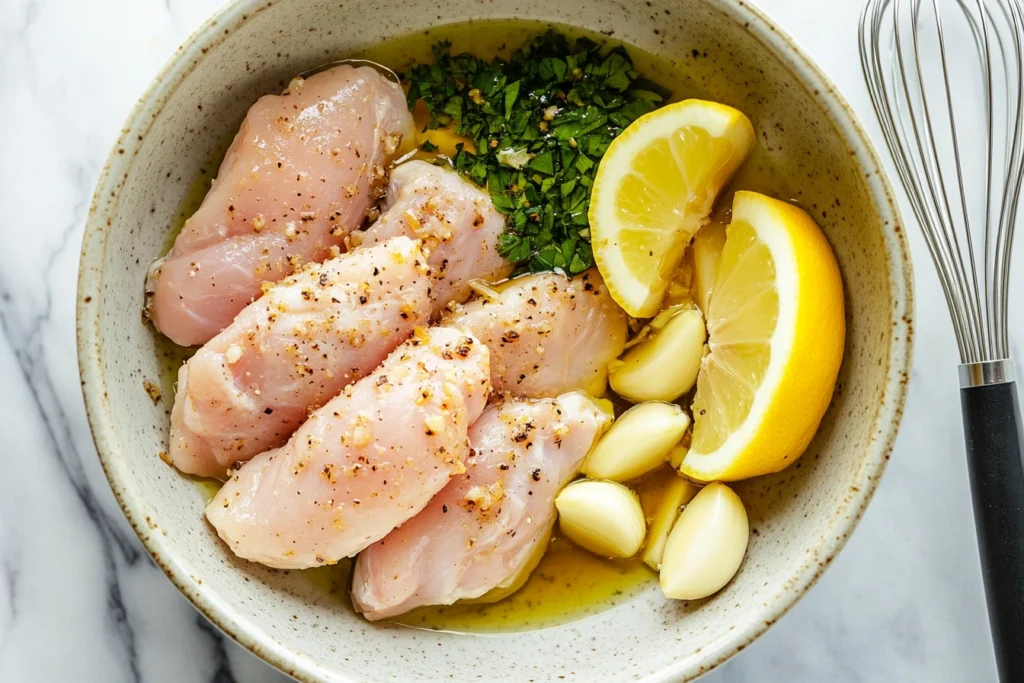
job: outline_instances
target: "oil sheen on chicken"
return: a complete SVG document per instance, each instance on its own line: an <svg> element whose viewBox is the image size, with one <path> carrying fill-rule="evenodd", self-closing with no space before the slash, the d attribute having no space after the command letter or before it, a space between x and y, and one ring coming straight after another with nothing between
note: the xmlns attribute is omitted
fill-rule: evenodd
<svg viewBox="0 0 1024 683"><path fill-rule="evenodd" d="M612 300L595 268L571 279L556 273L544 273L517 278L502 286L493 297L483 296L457 308L446 320L446 324L469 330L491 349L492 386L496 393L527 397L552 397L578 388L596 396L604 394L607 382L607 364L621 354L626 340L627 330L625 313Z"/></svg>
<svg viewBox="0 0 1024 683"><path fill-rule="evenodd" d="M153 265L147 285L147 312L157 328L176 343L184 346L204 344L227 326L238 312L261 293L261 282L276 282L307 262L325 260L351 230L359 227L383 190L387 167L412 133L412 122L401 88L372 68L340 65L305 79L295 78L283 94L263 96L251 107L221 165L213 185L197 212L187 220L168 255Z"/></svg>
<svg viewBox="0 0 1024 683"><path fill-rule="evenodd" d="M593 401L577 391L552 399L511 401L489 407L470 430L471 453L464 472L454 478L421 513L358 555L353 582L353 603L370 621L390 617L424 605L449 604L461 599L477 598L514 580L542 542L546 543L555 518L554 497L576 475L581 463L612 418Z"/></svg>
<svg viewBox="0 0 1024 683"><path fill-rule="evenodd" d="M282 448L262 453L235 471L206 508L207 518L237 556L278 568L306 568L332 564L374 543L424 508L453 476L464 472L469 449L468 428L482 414L489 391L488 349L467 332L447 328L417 329L412 338L394 351L376 371L346 389L314 413Z"/></svg>
<svg viewBox="0 0 1024 683"><path fill-rule="evenodd" d="M372 372L391 351L408 338L416 326L425 324L430 312L430 280L419 242L402 237L307 267L275 286L268 286L268 293L244 309L235 320L181 367L171 418L169 453L172 463L184 472L224 479L230 466L283 443L306 420L308 413L335 397L346 386Z"/></svg>
<svg viewBox="0 0 1024 683"><path fill-rule="evenodd" d="M432 268L434 311L439 312L450 301L464 302L471 293L469 282L476 279L492 282L503 279L511 273L512 265L497 252L498 240L505 227L504 217L497 211L488 193L465 180L454 170L433 165L424 161L414 160L399 165L392 171L383 215L368 231L351 235L351 241L364 246L386 240L396 235L404 235L422 240Z"/></svg>
<svg viewBox="0 0 1024 683"><path fill-rule="evenodd" d="M223 479L229 466L283 443L305 420L306 415L371 370L434 310L442 309L454 296L463 299L469 294L468 280L504 278L512 266L495 251L504 223L487 195L460 178L456 172L421 162L410 162L395 168L390 185L388 207L357 249L313 267L269 290L269 294L249 305L179 372L169 451L172 462L184 472ZM402 255L412 244L403 234L422 237L426 254ZM378 245L385 243L404 246L385 254ZM429 278L422 267L424 260L430 267Z"/></svg>

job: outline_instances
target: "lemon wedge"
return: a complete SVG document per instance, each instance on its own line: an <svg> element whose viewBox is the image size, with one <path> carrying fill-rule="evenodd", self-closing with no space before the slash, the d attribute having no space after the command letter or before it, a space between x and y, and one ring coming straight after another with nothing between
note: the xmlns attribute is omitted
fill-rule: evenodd
<svg viewBox="0 0 1024 683"><path fill-rule="evenodd" d="M699 481L732 481L779 471L796 460L811 441L830 402L846 343L842 281L834 255L821 230L802 209L753 192L736 192L733 211L708 308L707 323L709 352L699 373L693 407L694 423L691 446L680 467L682 474Z"/></svg>
<svg viewBox="0 0 1024 683"><path fill-rule="evenodd" d="M717 195L748 155L756 139L750 121L738 110L721 104L699 100L688 100L666 106L636 120L612 142L601 161L593 186L589 218L594 258L614 300L634 318L655 316L689 241L707 219Z"/></svg>

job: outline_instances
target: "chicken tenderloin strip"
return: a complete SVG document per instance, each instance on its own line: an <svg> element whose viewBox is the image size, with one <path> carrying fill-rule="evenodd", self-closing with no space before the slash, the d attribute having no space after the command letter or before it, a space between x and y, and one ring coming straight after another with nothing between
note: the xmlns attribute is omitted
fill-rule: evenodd
<svg viewBox="0 0 1024 683"><path fill-rule="evenodd" d="M444 324L469 330L491 350L492 383L496 398L504 394L532 398L553 397L572 390L582 390L594 396L604 395L607 384L607 364L621 354L627 337L626 313L612 300L596 268L572 278L550 272L520 277L500 286L495 297L482 296L454 309L446 317Z"/></svg>
<svg viewBox="0 0 1024 683"><path fill-rule="evenodd" d="M382 244L309 266L275 286L268 286L268 293L244 309L235 320L181 367L172 411L169 445L170 462L186 473L224 479L230 466L281 444L304 422L310 412L336 396L347 385L372 372L391 351L408 338L416 326L425 324L430 313L428 269L419 242L400 236Z"/></svg>
<svg viewBox="0 0 1024 683"><path fill-rule="evenodd" d="M346 235L360 226L384 189L387 167L401 151L402 141L412 139L412 122L402 89L372 68L341 65L305 78L295 78L283 94L263 96L250 108L200 208L186 222L169 253L152 266L147 284L147 313L159 331L181 346L204 344L229 324L237 313L260 294L262 282L276 282L307 262L324 260L341 246Z"/></svg>
<svg viewBox="0 0 1024 683"><path fill-rule="evenodd" d="M280 444L303 422L307 413L325 403L347 384L368 373L418 325L425 324L423 298L429 294L426 312L444 307L452 298L465 296L470 279L504 277L511 267L495 250L504 222L487 196L451 171L420 162L409 162L394 169L388 207L360 247L271 290L272 294L249 305L231 325L210 341L180 373L169 450L172 462L185 472L223 478L229 466ZM368 261L364 256L352 262L366 267L350 267L341 278L331 276L335 287L343 279L359 286L333 296L316 295L325 272L338 270L335 261L348 262L361 252L373 251L405 234L422 237L424 254L413 260L430 266L430 276L418 279L409 271L383 266L391 260L382 254ZM317 343L316 330L326 324L336 333L323 344ZM225 354L243 351L254 346L258 352L244 354L242 363L225 361ZM387 306L393 298L405 307Z"/></svg>
<svg viewBox="0 0 1024 683"><path fill-rule="evenodd" d="M488 349L468 333L450 328L417 329L412 338L394 351L376 371L346 389L314 413L282 448L261 454L236 470L206 508L206 517L237 556L277 568L306 568L332 564L374 543L422 510L453 476L465 472L469 427L483 411L489 391Z"/></svg>
<svg viewBox="0 0 1024 683"><path fill-rule="evenodd" d="M554 497L576 474L585 456L613 418L584 394L573 392L554 399L516 400L491 406L473 425L469 434L472 450L464 472L454 477L424 510L360 554L356 563L352 589L353 605L371 621L391 617L423 605L450 604L458 600L477 598L516 579L539 545L546 541L555 518Z"/></svg>
<svg viewBox="0 0 1024 683"><path fill-rule="evenodd" d="M453 169L436 166L419 159L398 165L392 173L381 218L364 233L353 233L350 237L352 244L366 246L400 235L422 240L432 268L434 312L440 312L450 301L464 302L471 294L470 281L476 279L493 282L507 278L514 266L498 253L498 240L505 227L505 219L495 207L488 193L468 181Z"/></svg>

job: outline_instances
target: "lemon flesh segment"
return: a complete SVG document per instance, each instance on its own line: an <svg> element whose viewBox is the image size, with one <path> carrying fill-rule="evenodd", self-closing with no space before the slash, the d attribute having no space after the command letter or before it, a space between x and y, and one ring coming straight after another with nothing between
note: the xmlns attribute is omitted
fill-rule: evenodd
<svg viewBox="0 0 1024 683"><path fill-rule="evenodd" d="M738 110L712 102L688 100L654 111L638 119L613 141L600 163L588 212L595 259L614 299L633 317L650 317L656 314L690 239L706 221L718 193L745 160L755 141L752 123Z"/></svg>
<svg viewBox="0 0 1024 683"><path fill-rule="evenodd" d="M737 192L712 294L709 302L707 319L709 352L699 373L693 407L694 424L691 447L680 468L685 475L700 481L733 481L779 471L797 459L808 446L830 402L843 355L845 328L842 282L836 260L821 230L805 212L795 206L752 192Z"/></svg>
<svg viewBox="0 0 1024 683"><path fill-rule="evenodd" d="M707 316L710 299L714 286L726 238L726 223L719 220L712 219L707 225L703 226L693 238L692 247L688 253L692 256L693 266L691 285L693 300L702 313Z"/></svg>

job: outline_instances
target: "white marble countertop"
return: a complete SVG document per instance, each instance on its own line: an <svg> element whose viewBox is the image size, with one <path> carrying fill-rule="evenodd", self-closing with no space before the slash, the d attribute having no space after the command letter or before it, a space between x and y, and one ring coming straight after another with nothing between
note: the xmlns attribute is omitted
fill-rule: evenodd
<svg viewBox="0 0 1024 683"><path fill-rule="evenodd" d="M78 386L74 331L74 307L79 247L91 191L107 151L133 102L174 49L219 3L215 0L0 0L0 254L0 430L5 444L0 453L0 679L3 683L211 681L215 683L281 681L286 678L217 633L182 597L146 555L118 509L95 456ZM995 680L973 525L956 387L956 350L943 299L922 240L911 231L916 270L918 347L905 419L888 472L854 537L817 586L758 642L704 680L735 683L747 681L930 681L934 683ZM853 0L758 0L759 4L801 43L839 85L880 144L857 59L855 29L860 3ZM1024 321L1011 322L1018 359L1023 359ZM1015 300L1024 302L1019 269Z"/></svg>

